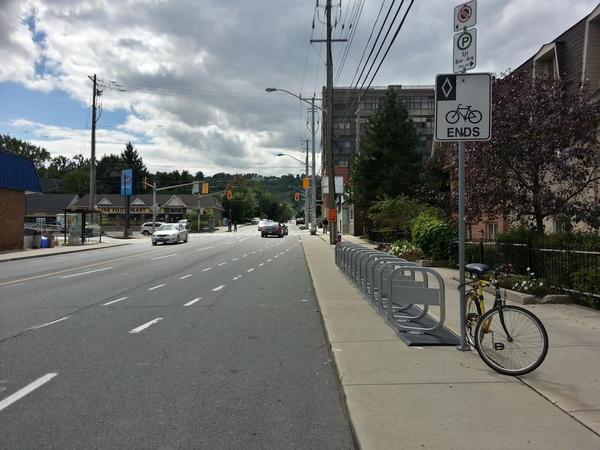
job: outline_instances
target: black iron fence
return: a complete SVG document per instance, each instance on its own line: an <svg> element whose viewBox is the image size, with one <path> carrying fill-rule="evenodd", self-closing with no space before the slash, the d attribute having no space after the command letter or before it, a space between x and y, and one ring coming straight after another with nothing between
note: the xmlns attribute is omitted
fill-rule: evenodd
<svg viewBox="0 0 600 450"><path fill-rule="evenodd" d="M411 236L409 232L396 230L374 230L370 229L368 232L369 242L374 244L385 243L392 243L398 240L411 240Z"/></svg>
<svg viewBox="0 0 600 450"><path fill-rule="evenodd" d="M600 299L600 251L594 248L558 246L536 245L530 241L526 243L515 243L472 241L466 243L466 262L481 262L493 267L508 263L512 264L515 274L528 275L528 267L536 278L545 280L549 285L560 291L589 295Z"/></svg>

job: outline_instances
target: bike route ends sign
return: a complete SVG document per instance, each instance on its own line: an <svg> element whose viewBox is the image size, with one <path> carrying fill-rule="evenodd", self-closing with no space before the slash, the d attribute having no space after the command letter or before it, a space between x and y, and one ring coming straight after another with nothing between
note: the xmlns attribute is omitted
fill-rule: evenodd
<svg viewBox="0 0 600 450"><path fill-rule="evenodd" d="M440 74L436 75L435 106L435 140L440 141L483 141L491 139L491 75L487 73L478 73L474 74Z"/></svg>

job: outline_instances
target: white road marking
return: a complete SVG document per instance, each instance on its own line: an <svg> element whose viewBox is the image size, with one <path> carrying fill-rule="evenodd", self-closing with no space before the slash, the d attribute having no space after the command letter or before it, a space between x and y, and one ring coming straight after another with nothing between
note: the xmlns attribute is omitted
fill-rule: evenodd
<svg viewBox="0 0 600 450"><path fill-rule="evenodd" d="M239 279L243 276L242 275L238 275L234 277L233 278L234 281Z"/></svg>
<svg viewBox="0 0 600 450"><path fill-rule="evenodd" d="M71 316L66 316L59 319L46 323L29 328L30 330L34 330L42 328L65 320L69 318Z"/></svg>
<svg viewBox="0 0 600 450"><path fill-rule="evenodd" d="M49 373L44 375L18 391L14 393L0 402L0 412L4 409L33 391L49 381L57 375L57 373Z"/></svg>
<svg viewBox="0 0 600 450"><path fill-rule="evenodd" d="M192 274L189 274L179 277L179 279L184 279L188 278L192 276Z"/></svg>
<svg viewBox="0 0 600 450"><path fill-rule="evenodd" d="M260 253L261 252L265 249L260 248L262 249L259 249Z"/></svg>
<svg viewBox="0 0 600 450"><path fill-rule="evenodd" d="M156 257L149 259L152 261L160 259L167 258L178 255L176 252L175 254L171 254L162 256Z"/></svg>
<svg viewBox="0 0 600 450"><path fill-rule="evenodd" d="M112 269L112 267L104 267L106 268L97 269L79 273L69 275L61 277L61 279L65 279L78 276L84 275L97 272L108 270Z"/></svg>
<svg viewBox="0 0 600 450"><path fill-rule="evenodd" d="M205 247L197 249L197 251L207 250L210 249L215 248L211 246L209 247Z"/></svg>
<svg viewBox="0 0 600 450"><path fill-rule="evenodd" d="M250 253L253 255L256 254L256 251L254 251Z"/></svg>
<svg viewBox="0 0 600 450"><path fill-rule="evenodd" d="M254 271L255 269L256 268L251 268L247 270L248 273Z"/></svg>
<svg viewBox="0 0 600 450"><path fill-rule="evenodd" d="M107 306L114 303L127 299L129 297L125 296L127 297L124 297L114 300L108 302L103 304L103 306Z"/></svg>
<svg viewBox="0 0 600 450"><path fill-rule="evenodd" d="M130 334L135 334L140 332L163 319L164 318L160 317L152 320L140 326L129 331Z"/></svg>
<svg viewBox="0 0 600 450"><path fill-rule="evenodd" d="M310 300L306 299L302 299L302 302L307 302Z"/></svg>
<svg viewBox="0 0 600 450"><path fill-rule="evenodd" d="M278 253L277 255L274 255L274 258L278 258L279 257Z"/></svg>
<svg viewBox="0 0 600 450"><path fill-rule="evenodd" d="M272 258L270 258L266 261L269 262L273 261L272 260Z"/></svg>
<svg viewBox="0 0 600 450"><path fill-rule="evenodd" d="M242 258L246 257L249 255L245 254L241 256L243 257Z"/></svg>
<svg viewBox="0 0 600 450"><path fill-rule="evenodd" d="M148 289L148 291L151 291L162 287L166 285L163 283Z"/></svg>
<svg viewBox="0 0 600 450"><path fill-rule="evenodd" d="M259 263L258 266L260 267L264 266L265 263Z"/></svg>
<svg viewBox="0 0 600 450"><path fill-rule="evenodd" d="M197 298L196 298L185 304L184 305L184 306L188 306L192 305L197 302L201 300L203 298L199 297Z"/></svg>
<svg viewBox="0 0 600 450"><path fill-rule="evenodd" d="M232 261L236 261L240 259L236 257L237 258L233 258Z"/></svg>
<svg viewBox="0 0 600 450"><path fill-rule="evenodd" d="M208 271L212 269L212 267L209 267L202 270L204 272Z"/></svg>
<svg viewBox="0 0 600 450"><path fill-rule="evenodd" d="M230 242L226 243L226 245L232 245L236 243L234 242Z"/></svg>
<svg viewBox="0 0 600 450"><path fill-rule="evenodd" d="M218 264L219 266L223 266L227 264L226 262L223 262Z"/></svg>
<svg viewBox="0 0 600 450"><path fill-rule="evenodd" d="M226 285L221 285L217 287L212 289L212 291L218 291L224 288L225 286Z"/></svg>

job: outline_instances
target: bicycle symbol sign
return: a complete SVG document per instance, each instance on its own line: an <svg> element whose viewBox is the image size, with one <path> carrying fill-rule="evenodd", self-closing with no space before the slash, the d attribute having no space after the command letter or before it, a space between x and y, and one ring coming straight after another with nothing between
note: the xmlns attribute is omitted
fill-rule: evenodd
<svg viewBox="0 0 600 450"><path fill-rule="evenodd" d="M477 74L439 74L436 79L435 139L439 141L474 141L489 140L491 136L491 76L487 72Z"/></svg>

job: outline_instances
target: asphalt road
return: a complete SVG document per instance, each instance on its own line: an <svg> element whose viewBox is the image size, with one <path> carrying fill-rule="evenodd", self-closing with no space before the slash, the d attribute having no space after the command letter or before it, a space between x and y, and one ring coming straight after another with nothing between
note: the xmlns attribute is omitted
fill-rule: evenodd
<svg viewBox="0 0 600 450"><path fill-rule="evenodd" d="M198 448L339 449L353 448L352 438L327 347L301 241L292 226L288 238L262 238L253 226L234 233L193 235L187 244L152 247L147 241L121 247L35 259L0 263L0 449L59 448Z"/></svg>

